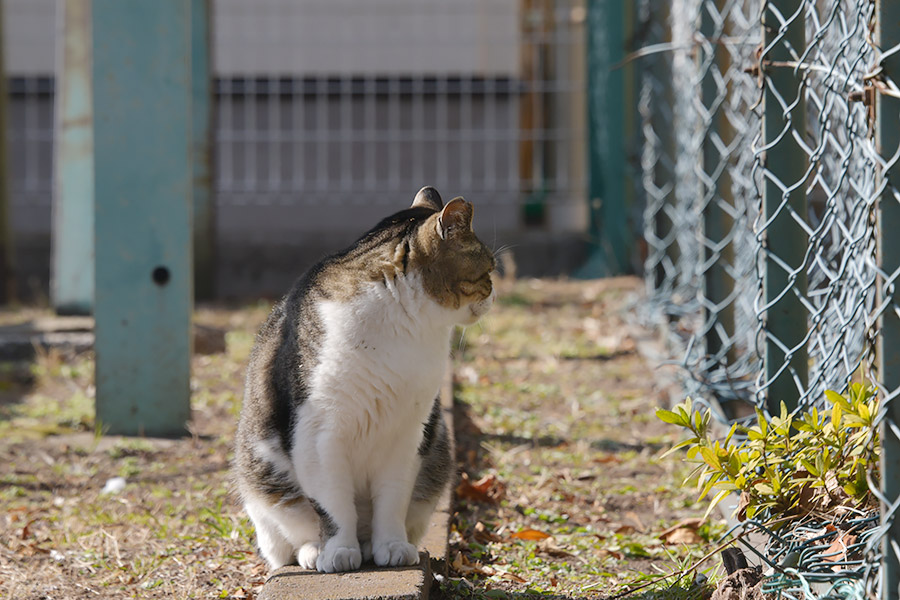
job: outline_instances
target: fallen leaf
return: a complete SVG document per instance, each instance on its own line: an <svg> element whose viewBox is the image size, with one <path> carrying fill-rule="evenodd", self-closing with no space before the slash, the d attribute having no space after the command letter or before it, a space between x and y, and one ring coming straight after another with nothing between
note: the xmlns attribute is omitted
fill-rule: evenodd
<svg viewBox="0 0 900 600"><path fill-rule="evenodd" d="M847 551L848 547L856 543L857 539L856 535L842 531L824 552L822 557L825 561L834 562L844 562L847 558ZM840 567L835 566L833 570L841 570Z"/></svg>
<svg viewBox="0 0 900 600"><path fill-rule="evenodd" d="M518 583L528 583L527 580L515 574L508 572L504 571L496 570L496 572L501 578L517 582Z"/></svg>
<svg viewBox="0 0 900 600"><path fill-rule="evenodd" d="M554 545L545 545L540 548L542 553L546 554L551 557L556 558L563 558L574 557L575 555L558 547Z"/></svg>
<svg viewBox="0 0 900 600"><path fill-rule="evenodd" d="M472 483L467 473L463 473L456 489L456 494L457 498L472 500L485 503L497 504L505 493L505 486L493 475L487 475Z"/></svg>
<svg viewBox="0 0 900 600"><path fill-rule="evenodd" d="M596 550L596 554L600 557L604 557L609 556L617 560L623 559L623 555L619 552L603 548L601 548Z"/></svg>
<svg viewBox="0 0 900 600"><path fill-rule="evenodd" d="M548 534L534 529L523 529L510 535L510 537L518 539L539 541L552 537Z"/></svg>
<svg viewBox="0 0 900 600"><path fill-rule="evenodd" d="M738 505L735 512L738 520L742 522L746 519L746 510L749 505L751 501L751 497L749 493L743 490L740 496Z"/></svg>
<svg viewBox="0 0 900 600"><path fill-rule="evenodd" d="M688 528L696 531L705 521L705 519L697 517L683 519L658 534L658 539L665 539L667 535L680 528Z"/></svg>
<svg viewBox="0 0 900 600"><path fill-rule="evenodd" d="M631 523L635 528L639 532L644 532L646 529L639 515L633 511L628 511L625 515L625 521Z"/></svg>
<svg viewBox="0 0 900 600"><path fill-rule="evenodd" d="M601 456L594 459L594 463L604 464L613 463L617 463L621 462L621 458L614 454L608 454Z"/></svg>
<svg viewBox="0 0 900 600"><path fill-rule="evenodd" d="M695 530L687 527L680 527L669 532L664 536L660 536L660 539L663 539L666 544L675 545L687 544L690 545L701 543L703 540Z"/></svg>
<svg viewBox="0 0 900 600"><path fill-rule="evenodd" d="M475 524L474 529L473 536L475 540L480 543L493 542L501 541L501 538L488 529L481 521L480 521Z"/></svg>
<svg viewBox="0 0 900 600"><path fill-rule="evenodd" d="M622 535L628 535L633 533L637 530L632 525L624 524L614 529L614 533Z"/></svg>

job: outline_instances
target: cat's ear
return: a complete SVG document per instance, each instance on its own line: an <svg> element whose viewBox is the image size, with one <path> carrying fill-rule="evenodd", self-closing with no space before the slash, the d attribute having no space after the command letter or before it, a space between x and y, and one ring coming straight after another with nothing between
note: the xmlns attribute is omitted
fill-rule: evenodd
<svg viewBox="0 0 900 600"><path fill-rule="evenodd" d="M425 186L416 195L412 204L411 208L422 207L430 208L436 211L440 211L443 207L443 203L440 195L435 188L429 186Z"/></svg>
<svg viewBox="0 0 900 600"><path fill-rule="evenodd" d="M474 210L473 205L466 201L461 197L457 197L452 200L444 207L439 216L437 222L437 230L440 237L445 240L456 233L466 231L472 231L472 222Z"/></svg>

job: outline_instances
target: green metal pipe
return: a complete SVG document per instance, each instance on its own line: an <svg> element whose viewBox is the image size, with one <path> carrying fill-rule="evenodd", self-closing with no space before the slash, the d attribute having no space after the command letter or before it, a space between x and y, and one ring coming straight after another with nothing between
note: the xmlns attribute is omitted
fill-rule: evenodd
<svg viewBox="0 0 900 600"><path fill-rule="evenodd" d="M190 376L193 263L191 214L192 172L190 5L179 0L93 0L92 28L93 46L92 76L94 112L95 217L95 291L96 409L99 425L112 434L160 436L184 435L190 414Z"/></svg>
<svg viewBox="0 0 900 600"><path fill-rule="evenodd" d="M586 26L587 72L588 174L589 232L595 247L587 263L579 271L580 276L593 277L624 273L628 268L631 246L626 187L625 71L618 67L625 57L626 23L626 2L622 0L588 0Z"/></svg>
<svg viewBox="0 0 900 600"><path fill-rule="evenodd" d="M211 0L191 0L191 32L193 164L193 235L194 257L194 293L197 300L211 300L215 293L215 207L212 193L213 169L213 131L210 18Z"/></svg>
<svg viewBox="0 0 900 600"><path fill-rule="evenodd" d="M716 24L707 10L701 10L701 34L708 42L709 55L700 54L701 68L706 68L701 85L701 98L703 106L710 112L710 121L706 126L702 147L703 193L703 221L706 244L704 257L706 268L704 275L705 323L712 325L705 337L707 354L716 358L720 364L731 364L736 359L732 342L735 332L735 319L733 299L734 281L728 270L734 265L734 252L732 242L733 219L724 206L733 206L732 183L729 170L725 165L731 158L721 154L718 148L722 145L729 146L734 136L733 128L726 118L724 105L728 90L721 90L714 75L719 72L724 76L730 67L730 56L726 48L716 41L725 34L725 30L717 30ZM726 14L725 0L717 0L716 7L719 14ZM723 141L718 147L715 141L716 137Z"/></svg>
<svg viewBox="0 0 900 600"><path fill-rule="evenodd" d="M804 180L807 169L807 154L792 137L795 132L805 133L806 125L803 73L783 63L796 62L805 49L804 0L770 0L763 5L762 17L765 51L761 57L760 67L765 78L763 122L765 181L763 192L763 215L767 224L764 241L767 253L764 276L764 299L768 308L765 315L768 336L765 349L765 373L768 382L767 399L770 411L777 412L782 400L791 410L798 405L800 393L794 377L804 391L808 384L808 353L803 341L807 333L807 313L800 300L807 295L807 274L803 264L809 237L792 216L792 212L800 219L806 219L807 205ZM789 350L784 352L778 342ZM781 370L787 362L789 368Z"/></svg>
<svg viewBox="0 0 900 600"><path fill-rule="evenodd" d="M895 310L900 304L900 280L880 281L882 300L891 304L881 315L878 357L878 377L885 393L890 396L900 391L900 317ZM879 173L885 186L879 202L878 233L879 264L888 277L900 271L900 201L900 164L895 162L890 168ZM876 146L880 156L887 158L895 155L900 145L900 99L879 93L875 97L876 107ZM882 426L881 478L882 492L891 503L900 500L900 440L886 424ZM895 514L890 524L882 545L883 561L881 566L882 590L881 599L886 600L898 600L900 594L900 558L894 552L891 542L900 543L900 515ZM876 0L875 46L885 51L900 45L900 4L894 0ZM900 83L900 54L895 53L881 60L884 77L896 83ZM900 423L900 398L894 398L886 405L886 422ZM888 507L884 505L882 512L883 522Z"/></svg>
<svg viewBox="0 0 900 600"><path fill-rule="evenodd" d="M69 0L56 6L62 27L62 39L59 45L57 61L58 69L55 109L56 132L52 226L51 301L58 314L90 314L93 309L94 281L94 237L93 122L91 88L91 0Z"/></svg>

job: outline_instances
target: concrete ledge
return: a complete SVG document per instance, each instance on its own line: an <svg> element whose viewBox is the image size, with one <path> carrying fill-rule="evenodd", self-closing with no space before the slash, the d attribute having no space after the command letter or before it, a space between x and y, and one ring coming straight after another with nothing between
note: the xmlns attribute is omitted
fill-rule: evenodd
<svg viewBox="0 0 900 600"><path fill-rule="evenodd" d="M421 552L419 565L401 568L376 568L364 564L364 570L345 573L326 574L305 570L295 566L281 568L270 576L258 597L259 600L311 599L320 600L427 600L432 581L429 556L426 552Z"/></svg>

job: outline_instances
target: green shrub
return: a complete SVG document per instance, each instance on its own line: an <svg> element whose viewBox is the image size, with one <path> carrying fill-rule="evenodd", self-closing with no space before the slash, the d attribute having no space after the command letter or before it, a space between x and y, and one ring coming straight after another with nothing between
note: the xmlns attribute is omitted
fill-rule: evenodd
<svg viewBox="0 0 900 600"><path fill-rule="evenodd" d="M656 409L657 418L685 429L692 436L670 449L666 454L687 448L687 459L699 463L687 480L696 478L701 500L716 489L706 515L731 492L741 492L738 517L786 520L813 512L837 516L849 507L862 508L875 504L867 476L877 485L879 444L875 420L880 406L874 388L854 382L845 396L829 390L824 394L832 406L829 412L812 408L802 414L789 412L782 401L780 415L768 417L757 408L757 423L749 428L733 424L724 440L711 439L709 429L711 411L694 410L690 398L670 410ZM743 433L741 442L735 441L735 433Z"/></svg>

